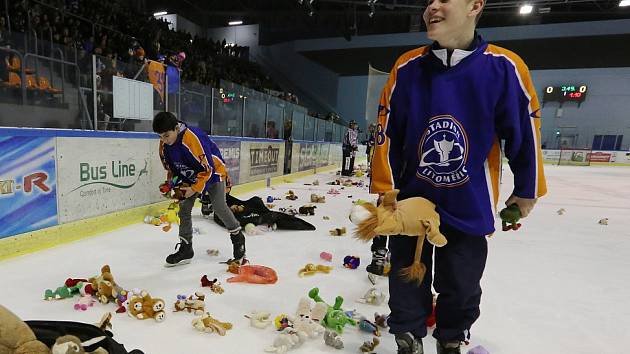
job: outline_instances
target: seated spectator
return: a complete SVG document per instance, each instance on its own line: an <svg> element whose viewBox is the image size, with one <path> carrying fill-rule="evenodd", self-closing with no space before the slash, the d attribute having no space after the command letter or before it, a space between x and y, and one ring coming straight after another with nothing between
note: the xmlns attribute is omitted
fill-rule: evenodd
<svg viewBox="0 0 630 354"><path fill-rule="evenodd" d="M276 129L276 125L275 121L267 121L267 124L266 137L270 139L278 139L278 130Z"/></svg>

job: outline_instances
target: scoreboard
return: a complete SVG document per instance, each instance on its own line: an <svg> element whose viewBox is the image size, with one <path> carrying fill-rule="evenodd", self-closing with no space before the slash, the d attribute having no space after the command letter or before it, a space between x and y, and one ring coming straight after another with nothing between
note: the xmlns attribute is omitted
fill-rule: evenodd
<svg viewBox="0 0 630 354"><path fill-rule="evenodd" d="M563 85L559 86L548 86L544 89L543 96L543 104L547 102L553 102L553 101L562 103L567 102L577 102L579 106L583 101L584 103L588 90L587 85Z"/></svg>

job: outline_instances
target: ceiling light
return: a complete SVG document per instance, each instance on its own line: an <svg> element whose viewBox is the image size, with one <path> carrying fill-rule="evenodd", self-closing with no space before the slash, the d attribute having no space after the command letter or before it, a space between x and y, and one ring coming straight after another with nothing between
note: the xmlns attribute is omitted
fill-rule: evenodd
<svg viewBox="0 0 630 354"><path fill-rule="evenodd" d="M230 21L229 20L228 25L233 26L238 25L242 25L243 23L243 21L241 20L233 20L235 21Z"/></svg>
<svg viewBox="0 0 630 354"><path fill-rule="evenodd" d="M630 0L621 0L619 4L619 7L623 7L630 6Z"/></svg>
<svg viewBox="0 0 630 354"><path fill-rule="evenodd" d="M169 13L166 11L160 11L162 12L157 12L153 14L154 17L159 16L167 15Z"/></svg>
<svg viewBox="0 0 630 354"><path fill-rule="evenodd" d="M530 14L532 11L534 6L527 4L520 6L520 10L519 13L522 14Z"/></svg>

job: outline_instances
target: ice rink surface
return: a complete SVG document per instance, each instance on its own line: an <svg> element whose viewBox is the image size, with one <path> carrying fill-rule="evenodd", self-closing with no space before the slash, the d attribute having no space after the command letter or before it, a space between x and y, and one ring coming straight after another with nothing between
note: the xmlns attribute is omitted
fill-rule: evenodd
<svg viewBox="0 0 630 354"><path fill-rule="evenodd" d="M344 296L344 309L354 309L372 319L374 312L388 313L387 304L378 307L355 302L373 285L368 281L365 269L371 258L369 246L349 237L352 227L347 217L353 201L359 198L375 201L365 187L347 187L337 196L326 195L326 204L317 204L316 215L302 217L317 227L317 231L278 231L247 237L247 254L252 263L273 267L280 277L275 286L225 282L231 276L219 262L232 256L228 233L213 222L202 217L199 209L193 209L193 225L202 232L194 236L195 257L190 265L173 268L163 268L164 260L177 242L177 226L167 233L154 226L140 223L105 234L6 261L0 263L0 302L24 319L70 320L92 323L98 321L105 311L114 311L116 306L98 304L84 312L72 309L78 298L55 301L43 301L44 289L60 287L67 277L88 277L98 274L102 265L109 264L117 283L126 289L145 288L152 296L164 299L167 305L167 317L164 323L136 320L124 314L113 314L113 337L129 349L138 348L149 354L210 353L263 353L278 334L272 327L262 330L251 327L243 315L255 309L271 312L274 317L281 313L295 313L298 301L317 285L323 299L332 304L336 295ZM489 240L489 254L482 284L481 316L472 329L471 345L462 347L462 353L477 345L482 345L492 354L558 353L587 354L619 353L630 334L630 167L579 167L546 165L549 194L539 201L531 216L523 220L523 227L517 232L496 232ZM282 197L275 208L308 204L310 193L325 194L332 186L325 184L337 177L331 171L237 197L245 199L252 195ZM225 336L198 332L190 326L195 315L172 311L177 294L191 294L199 290L206 294L206 309L213 317L235 325ZM321 338L309 340L292 353L359 353L358 347L373 336L354 328L346 328L343 335L345 349L339 350L326 346ZM318 258L321 251L333 253L332 273L300 278L296 273L307 263L328 263ZM205 274L221 281L226 293L218 295L200 287L200 277ZM381 354L397 352L392 334L383 333L381 345L375 351ZM503 176L501 203L508 197L512 187L511 176L506 164ZM342 261L347 254L361 257L361 267L355 270L344 269ZM349 230L348 236L330 237L329 229L344 226ZM435 340L428 335L424 341L425 353L435 353ZM291 188L300 197L295 201L284 200L284 195ZM380 278L376 287L387 292L387 278ZM206 249L220 249L219 257L207 256ZM320 186L307 186L315 179L319 180ZM597 224L602 218L608 218L608 225ZM567 210L562 216L556 212L561 208Z"/></svg>

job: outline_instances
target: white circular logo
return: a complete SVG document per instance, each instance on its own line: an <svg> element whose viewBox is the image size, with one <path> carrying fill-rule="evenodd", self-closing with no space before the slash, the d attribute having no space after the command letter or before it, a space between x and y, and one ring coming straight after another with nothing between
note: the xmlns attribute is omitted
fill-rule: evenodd
<svg viewBox="0 0 630 354"><path fill-rule="evenodd" d="M431 118L427 127L421 138L418 149L419 165L416 172L416 176L429 182L438 187L452 187L460 185L468 181L469 177L466 166L468 151L468 141L467 136L462 126L456 119L449 115L442 115Z"/></svg>

